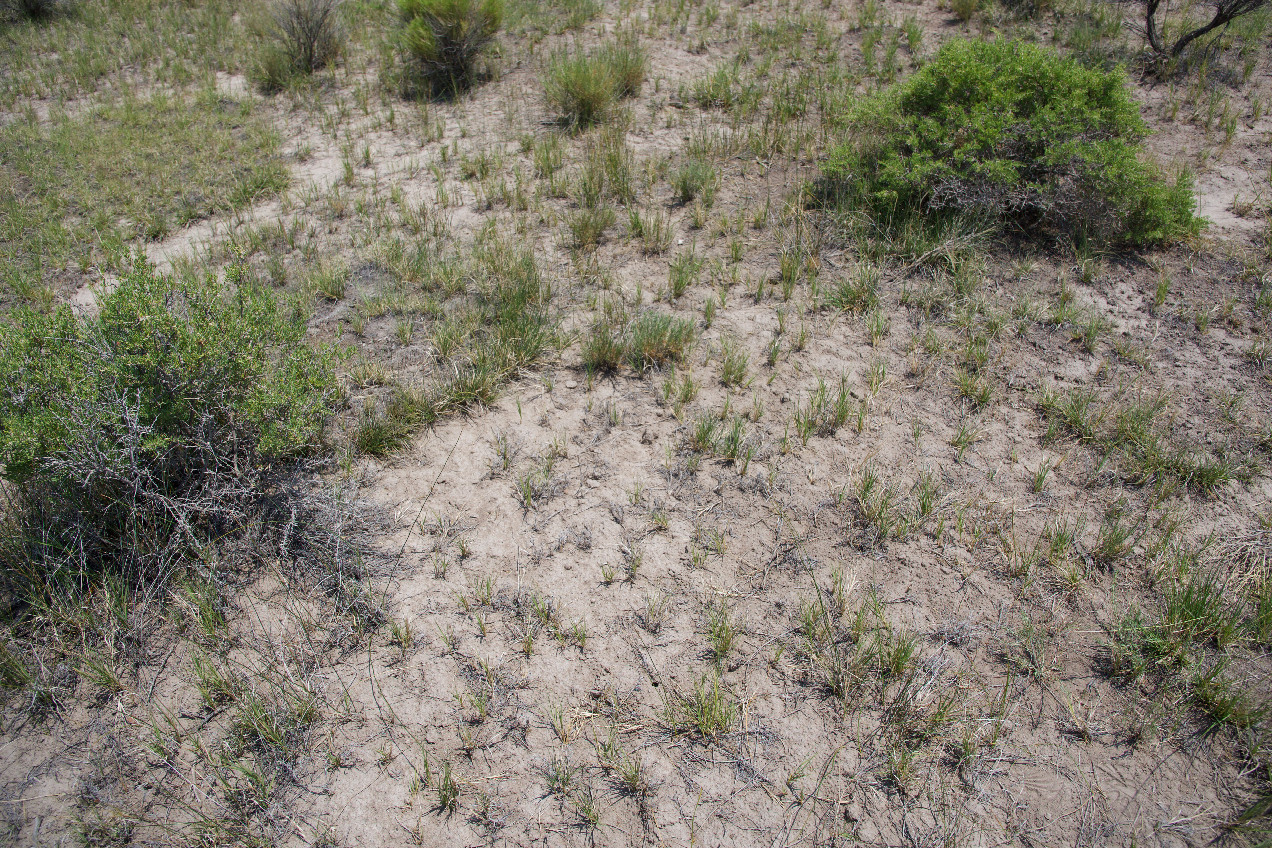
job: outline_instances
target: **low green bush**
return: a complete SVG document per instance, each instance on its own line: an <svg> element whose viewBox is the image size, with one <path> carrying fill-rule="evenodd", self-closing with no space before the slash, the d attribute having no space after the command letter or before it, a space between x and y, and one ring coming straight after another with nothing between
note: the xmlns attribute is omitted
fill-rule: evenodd
<svg viewBox="0 0 1272 848"><path fill-rule="evenodd" d="M480 54L494 38L502 24L504 13L503 0L397 0L402 26L400 38L403 51L410 69L410 80L432 91L452 91L466 86L472 82Z"/></svg>
<svg viewBox="0 0 1272 848"><path fill-rule="evenodd" d="M0 559L7 577L25 576L38 585L106 570L142 580L164 576L190 550L236 530L290 461L314 449L338 397L332 353L308 346L304 318L232 268L224 285L214 278L180 279L159 275L150 267L136 264L113 291L102 295L96 314L80 318L64 307L48 313L19 309L0 331L0 477L4 481L0 515L5 524Z"/></svg>
<svg viewBox="0 0 1272 848"><path fill-rule="evenodd" d="M957 40L946 43L932 60L908 79L864 101L846 118L847 139L829 155L818 191L823 201L840 208L863 210L895 230L906 227L916 216L930 221L966 215L994 227L1065 234L1079 240L1140 245L1177 239L1199 230L1190 178L1185 173L1172 180L1143 160L1142 141L1148 130L1126 88L1124 73L1092 70L1047 48L1003 40L992 42Z"/></svg>
<svg viewBox="0 0 1272 848"><path fill-rule="evenodd" d="M283 90L295 80L314 73L333 62L341 50L341 37L339 18L341 0L275 0L269 7L263 43L253 74L258 86L267 92Z"/></svg>
<svg viewBox="0 0 1272 848"><path fill-rule="evenodd" d="M6 12L14 16L34 20L42 20L69 10L70 6L69 0L0 0L0 12Z"/></svg>

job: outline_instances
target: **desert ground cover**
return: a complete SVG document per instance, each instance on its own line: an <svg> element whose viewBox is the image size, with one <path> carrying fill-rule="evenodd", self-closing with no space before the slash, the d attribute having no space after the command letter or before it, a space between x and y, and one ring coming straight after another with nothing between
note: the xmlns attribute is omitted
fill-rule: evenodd
<svg viewBox="0 0 1272 848"><path fill-rule="evenodd" d="M1174 55L1149 48L1142 5L1094 0L279 0L6 0L0 21L0 841L16 845L368 845L949 846L1260 845L1272 834L1272 6L1258 5ZM1155 17L1166 49L1215 13L1197 1Z"/></svg>

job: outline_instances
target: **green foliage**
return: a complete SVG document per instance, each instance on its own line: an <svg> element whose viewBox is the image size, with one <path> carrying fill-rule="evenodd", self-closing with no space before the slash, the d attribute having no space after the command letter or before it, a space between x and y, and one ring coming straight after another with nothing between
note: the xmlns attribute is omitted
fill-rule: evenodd
<svg viewBox="0 0 1272 848"><path fill-rule="evenodd" d="M339 22L340 0L274 0L269 10L264 44L253 72L254 79L261 88L267 92L285 89L296 79L313 73L329 65L339 53L341 45Z"/></svg>
<svg viewBox="0 0 1272 848"><path fill-rule="evenodd" d="M43 20L63 12L69 8L69 3L64 0L0 0L0 12L7 12L15 16L33 20Z"/></svg>
<svg viewBox="0 0 1272 848"><path fill-rule="evenodd" d="M303 316L280 305L270 293L250 283L236 267L223 286L214 277L174 280L139 264L100 303L99 314L79 319L64 307L47 314L22 309L0 334L0 473L12 487L6 516L11 534L0 555L6 567L54 570L67 563L82 571L106 567L147 571L156 564L153 558L233 522L259 490L268 469L314 449L337 396L331 354L307 346Z"/></svg>
<svg viewBox="0 0 1272 848"><path fill-rule="evenodd" d="M908 79L866 100L848 116L848 139L832 152L824 169L820 193L831 204L867 211L892 228L902 228L915 216L938 222L966 215L996 227L1014 224L1027 229L1071 234L1074 238L1137 245L1173 240L1197 231L1201 223L1195 216L1190 178L1183 174L1172 182L1139 158L1146 127L1126 89L1123 73L1091 70L1046 48L1003 40L992 42L955 40L944 45L932 61Z"/></svg>
<svg viewBox="0 0 1272 848"><path fill-rule="evenodd" d="M504 9L502 0L398 0L398 8L402 25L400 41L415 80L424 83L432 92L440 88L453 90L468 85L472 80L479 55L494 38L502 25Z"/></svg>

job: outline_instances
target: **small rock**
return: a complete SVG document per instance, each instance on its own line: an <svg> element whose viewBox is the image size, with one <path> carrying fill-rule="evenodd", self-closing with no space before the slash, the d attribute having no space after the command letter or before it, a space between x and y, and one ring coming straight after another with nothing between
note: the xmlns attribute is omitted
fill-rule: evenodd
<svg viewBox="0 0 1272 848"><path fill-rule="evenodd" d="M568 389L573 389L577 387L577 381L573 380L567 380L564 385Z"/></svg>
<svg viewBox="0 0 1272 848"><path fill-rule="evenodd" d="M573 570L572 569L572 564L568 563L565 563L563 567L567 571Z"/></svg>
<svg viewBox="0 0 1272 848"><path fill-rule="evenodd" d="M864 810L859 800L853 800L845 807L844 814L846 820L852 822L860 822L864 816Z"/></svg>
<svg viewBox="0 0 1272 848"><path fill-rule="evenodd" d="M878 843L880 834L878 829L874 824L869 821L860 821L857 826L856 831L859 842L870 844Z"/></svg>

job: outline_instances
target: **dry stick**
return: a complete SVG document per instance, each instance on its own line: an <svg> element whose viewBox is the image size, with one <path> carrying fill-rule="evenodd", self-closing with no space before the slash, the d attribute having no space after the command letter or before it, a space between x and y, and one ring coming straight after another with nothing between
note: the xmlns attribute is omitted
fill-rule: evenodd
<svg viewBox="0 0 1272 848"><path fill-rule="evenodd" d="M406 537L399 552L399 558L403 555L411 534L435 488L438 483L442 474L448 466L461 438L464 431L464 425L462 422L454 444L448 453L434 480L424 498L413 522L409 525Z"/></svg>
<svg viewBox="0 0 1272 848"><path fill-rule="evenodd" d="M368 640L367 665L371 693L377 708L382 714L386 708L393 721L386 723L386 730L390 739L414 771L418 771L414 762L397 741L393 728L395 723L399 720L386 698L385 704L381 704L378 692L378 686L375 679L372 658L372 646ZM398 555L399 560L404 553L411 534L442 475L449 464L464 432L464 425L461 421L459 433L423 500L415 518L409 526Z"/></svg>

